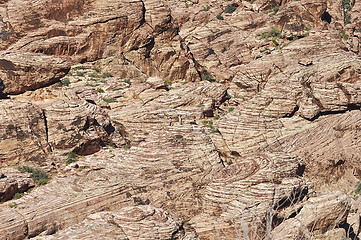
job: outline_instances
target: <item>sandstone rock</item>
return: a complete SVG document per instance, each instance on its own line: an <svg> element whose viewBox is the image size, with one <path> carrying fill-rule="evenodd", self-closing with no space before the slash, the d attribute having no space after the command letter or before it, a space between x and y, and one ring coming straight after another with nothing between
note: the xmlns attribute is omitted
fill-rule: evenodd
<svg viewBox="0 0 361 240"><path fill-rule="evenodd" d="M10 100L0 100L0 117L1 121L0 128L0 166L13 165L23 161L28 161L39 162L43 161L50 152L50 149L47 140L47 132L44 114L42 110L32 104Z"/></svg>
<svg viewBox="0 0 361 240"><path fill-rule="evenodd" d="M182 227L182 221L177 217L164 211L164 210L147 205L143 205L141 206L129 207L123 208L117 211L96 213L89 216L80 224L68 228L52 236L40 237L34 239L72 239L76 238L80 239L116 239L195 239L199 238L185 238L185 233Z"/></svg>
<svg viewBox="0 0 361 240"><path fill-rule="evenodd" d="M326 194L316 197L310 198L303 206L300 212L293 218L286 220L272 231L271 236L275 239L293 239L300 237L299 232L306 231L305 236L312 234L317 235L322 234L330 230L331 231L326 234L328 238L333 238L337 235L345 236L344 228L341 233L337 233L332 229L336 228L344 223L347 215L350 208L349 199L343 192L334 192L332 193Z"/></svg>
<svg viewBox="0 0 361 240"><path fill-rule="evenodd" d="M202 124L201 116L212 116L216 108L226 96L226 87L220 85L215 83L211 83L204 81L198 84L182 85L175 86L168 92L164 91L159 93L159 90L144 91L145 86L137 91L133 97L138 99L132 101L132 104L126 104L114 107L109 113L109 115L113 121L123 125L124 129L124 134L127 139L133 141L138 142L145 138L150 133L156 129L171 125L176 126L192 122Z"/></svg>
<svg viewBox="0 0 361 240"><path fill-rule="evenodd" d="M28 176L23 176L22 174L18 174L17 172L12 171L9 169L2 169L2 174L1 172L2 177L0 177L0 202L3 202L12 199L15 193L22 193L35 186L34 181Z"/></svg>
<svg viewBox="0 0 361 240"><path fill-rule="evenodd" d="M209 183L214 172L222 167L220 158L214 148L213 144L202 128L188 124L181 126L163 126L150 132L146 140L137 146L129 148L121 148L103 149L95 155L90 155L80 159L77 163L78 168L70 169L64 173L66 177L55 177L46 185L35 189L29 194L15 201L18 206L16 210L24 216L28 229L27 236L31 237L42 233L49 234L80 222L92 213L106 210L111 211L129 206L149 204L173 212L186 221L202 211L202 198L205 186ZM9 231L16 232L15 223L11 227L0 222L0 236ZM3 204L0 209L7 208Z"/></svg>
<svg viewBox="0 0 361 240"><path fill-rule="evenodd" d="M301 177L302 173L302 163L299 159L281 154L263 154L265 155L253 156L243 159L238 159L237 162L227 167L214 176L214 180L207 186L205 194L206 203L203 207L203 213L197 216L190 221L202 239L210 239L215 231L222 236L257 236L254 234L264 234L272 222L269 218L270 213L274 219L282 219L278 214L288 207L300 202L308 192L312 192L312 184L308 183Z"/></svg>
<svg viewBox="0 0 361 240"><path fill-rule="evenodd" d="M22 239L55 234L53 238L104 238L108 235L121 238L152 238L211 239L215 237L234 239L247 235L251 239L269 234L275 226L280 239L314 236L318 238L344 236L345 230L338 228L333 229L336 213L341 213L348 198L338 193L312 198L313 189L320 192L337 189L350 192L361 173L359 166L361 63L359 57L358 3L351 2L353 8L344 12L341 0L319 1L277 1L228 2L201 0L138 1L94 0L54 0L50 6L46 0L29 1L9 0L0 2L0 47L4 56L19 68L15 82L0 77L0 96L10 95L10 99L0 99L0 145L2 166L35 160L51 169L53 176L49 184L37 188L23 197L0 206L0 239ZM77 162L66 165L64 154L70 151L81 153ZM61 86L56 79L65 74L66 63L85 63L73 67ZM351 15L351 24L345 24L347 13ZM236 8L233 12L226 11L228 4ZM344 222L348 207L338 221ZM46 68L51 73L42 74Z"/></svg>
<svg viewBox="0 0 361 240"><path fill-rule="evenodd" d="M0 52L0 77L2 81L3 88L1 92L7 94L16 94L35 89L52 84L67 74L70 68L69 64L64 60L57 58L34 53L27 53L19 52Z"/></svg>
<svg viewBox="0 0 361 240"><path fill-rule="evenodd" d="M87 1L77 1L55 2L47 9L45 0L35 2L29 1L18 5L18 0L13 0L6 4L7 13L3 15L4 28L9 25L12 27L6 30L10 37L2 43L4 49L9 48L29 52L40 52L49 55L63 56L74 62L94 61L102 58L101 64L106 68L110 66L105 62L111 62L112 71L122 77L147 76L160 76L167 78L184 80L185 79L194 80L198 78L191 56L186 50L177 34L177 24L172 21L169 8L161 2L151 0L143 1L101 1L97 0Z"/></svg>

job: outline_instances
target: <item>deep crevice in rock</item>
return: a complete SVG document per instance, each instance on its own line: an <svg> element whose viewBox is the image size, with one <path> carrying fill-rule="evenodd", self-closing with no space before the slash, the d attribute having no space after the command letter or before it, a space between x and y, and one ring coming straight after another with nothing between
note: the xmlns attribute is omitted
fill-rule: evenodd
<svg viewBox="0 0 361 240"><path fill-rule="evenodd" d="M333 115L345 113L349 111L358 110L360 110L360 105L358 104L349 104L345 110L331 111L327 111L321 112L312 118L307 120L312 121L317 120L318 118L322 116Z"/></svg>
<svg viewBox="0 0 361 240"><path fill-rule="evenodd" d="M46 116L45 111L46 110L42 109L42 114L44 119L44 123L46 135L46 142L47 142L51 152L53 151L53 150L50 144L49 145L49 140L48 125Z"/></svg>

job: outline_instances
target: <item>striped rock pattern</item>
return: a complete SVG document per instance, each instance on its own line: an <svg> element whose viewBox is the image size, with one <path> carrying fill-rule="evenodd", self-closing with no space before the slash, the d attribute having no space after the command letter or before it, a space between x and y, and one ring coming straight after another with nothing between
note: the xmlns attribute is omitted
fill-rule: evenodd
<svg viewBox="0 0 361 240"><path fill-rule="evenodd" d="M148 205L140 205L142 206L129 207L123 208L117 211L96 213L89 216L81 223L63 230L53 236L39 237L33 238L36 239L50 240L53 239L98 239L145 239L198 239L192 232L186 233L182 227L182 221L177 217L168 213L161 209Z"/></svg>

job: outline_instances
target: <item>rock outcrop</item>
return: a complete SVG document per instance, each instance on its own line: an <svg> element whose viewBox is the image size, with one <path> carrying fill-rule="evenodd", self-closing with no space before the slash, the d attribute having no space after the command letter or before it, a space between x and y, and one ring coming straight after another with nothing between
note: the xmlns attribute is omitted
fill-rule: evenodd
<svg viewBox="0 0 361 240"><path fill-rule="evenodd" d="M28 176L24 176L23 174L19 174L17 171L10 169L3 169L0 173L0 202L3 202L12 199L15 194L18 193L22 193L35 186L34 181Z"/></svg>
<svg viewBox="0 0 361 240"><path fill-rule="evenodd" d="M33 90L50 85L58 81L68 73L70 66L65 60L51 56L47 56L43 54L33 53L25 53L21 51L4 51L0 53L0 78L3 86L0 90L0 94L18 94L29 90Z"/></svg>
<svg viewBox="0 0 361 240"><path fill-rule="evenodd" d="M0 166L13 165L23 161L27 161L42 162L50 152L50 148L47 141L47 132L45 120L43 112L39 107L37 107L30 103L21 102L10 100L0 100L0 117L1 121L0 130Z"/></svg>
<svg viewBox="0 0 361 240"><path fill-rule="evenodd" d="M76 238L81 239L135 239L198 239L195 234L191 232L185 233L183 228L181 219L158 208L147 205L143 205L139 206L122 208L118 211L112 212L104 212L92 214L81 223L75 226L70 227L52 236L34 238L47 240L56 239L72 239Z"/></svg>
<svg viewBox="0 0 361 240"><path fill-rule="evenodd" d="M0 205L0 239L83 239L98 238L141 239L194 239L271 237L275 239L316 238L338 239L359 234L360 224L357 202L348 196L358 197L360 190L353 187L360 177L361 61L359 56L360 18L361 5L358 1L324 0L311 1L267 0L244 1L174 0L163 1L147 0L63 0L7 0L0 3L0 202L7 201ZM46 185L39 185L32 174L15 171L16 165L39 166L47 175ZM350 201L354 206L350 211Z"/></svg>

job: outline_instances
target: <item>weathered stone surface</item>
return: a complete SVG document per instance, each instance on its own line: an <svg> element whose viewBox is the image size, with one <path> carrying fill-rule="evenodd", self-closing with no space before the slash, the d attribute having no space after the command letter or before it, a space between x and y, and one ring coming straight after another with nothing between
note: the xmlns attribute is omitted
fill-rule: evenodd
<svg viewBox="0 0 361 240"><path fill-rule="evenodd" d="M9 48L29 52L40 52L49 55L63 56L74 62L94 61L102 58L102 65L107 66L111 63L111 71L123 77L132 77L161 76L165 78L194 80L199 77L190 56L177 33L177 24L173 22L169 8L162 2L150 0L144 1L102 1L98 0L86 1L77 1L53 2L51 8L43 7L48 3L44 0L40 1L27 1L21 4L16 0L7 3L7 13L2 16L7 35L2 44L3 49Z"/></svg>
<svg viewBox="0 0 361 240"><path fill-rule="evenodd" d="M348 197L343 192L334 192L332 193L326 194L316 197L310 198L303 206L301 210L294 218L286 220L272 231L271 235L273 239L294 239L311 236L311 234L316 235L318 239L322 239L321 235L325 233L326 237L332 238L335 233L330 232L326 233L327 231L331 231L341 225L344 224L349 210L350 210L350 202ZM345 236L344 228L343 230L343 235Z"/></svg>
<svg viewBox="0 0 361 240"><path fill-rule="evenodd" d="M108 234L138 239L135 234L148 234L145 238L157 238L153 230L133 231L139 225L159 224L163 239L177 231L185 239L199 238L210 239L215 237L235 239L247 235L252 239L269 234L273 228L282 229L280 239L315 236L320 237L343 237L346 229L332 229L338 220L333 216L342 210L338 204L348 202L346 197L334 193L314 199L310 193L337 190L351 192L361 172L359 168L360 150L361 63L359 56L359 2L332 1L271 1L263 0L236 2L197 0L141 1L53 0L51 6L44 0L0 1L0 48L5 52L20 53L14 57L32 56L28 59L52 59L48 69L52 74L43 74L39 80L20 71L17 83L26 79L30 85L12 94L28 91L0 101L0 128L4 137L0 138L1 160L10 165L36 158L53 173L49 185L39 187L17 200L0 205L0 236L11 240L49 234L70 238L101 238ZM60 84L49 86L58 56L72 63L84 63L73 68ZM149 216L139 221L132 222L121 218L132 209L142 209L137 216ZM70 151L93 155L79 156L77 162L66 165L64 154ZM159 221L146 214L148 210L161 214L167 211L182 218L169 217ZM118 226L107 223L109 216L130 231L123 234ZM9 83L1 76L0 91L5 94ZM6 127L16 125L14 132L8 135ZM20 131L26 132L24 141L19 142ZM26 131L39 125L39 132ZM30 69L41 68L40 64L31 64ZM19 67L28 62L19 59ZM19 150L24 142L24 151Z"/></svg>
<svg viewBox="0 0 361 240"><path fill-rule="evenodd" d="M281 212L290 205L296 204L302 201L306 194L312 191L312 184L307 182L301 177L304 165L301 160L293 157L282 154L265 154L236 160L237 162L223 169L219 173L215 175L213 181L207 186L204 198L203 213L197 216L190 221L192 225L196 230L199 235L205 239L212 239L214 232L226 237L227 235L232 236L238 235L243 236L257 236L254 234L264 234L266 227L270 227L272 220L269 219L270 213L275 220L290 216L280 216Z"/></svg>
<svg viewBox="0 0 361 240"><path fill-rule="evenodd" d="M34 181L28 176L24 176L23 174L19 174L18 172L11 169L8 169L2 168L0 172L0 202L3 202L12 199L15 193L22 193L35 186Z"/></svg>
<svg viewBox="0 0 361 240"><path fill-rule="evenodd" d="M47 140L47 133L45 119L42 110L30 103L27 103L10 100L0 100L0 117L1 121L0 128L0 166L2 167L10 164L12 165L24 161L30 161L39 162L43 161L50 152L50 149Z"/></svg>
<svg viewBox="0 0 361 240"><path fill-rule="evenodd" d="M164 210L147 205L143 205L139 206L122 208L118 211L96 213L89 216L80 224L68 228L52 236L40 237L34 239L65 239L75 239L73 238L83 239L136 239L199 239L195 236L186 238L181 219L164 211ZM192 233L188 233L190 236Z"/></svg>
<svg viewBox="0 0 361 240"><path fill-rule="evenodd" d="M148 204L171 211L186 220L202 212L202 198L205 187L210 181L214 172L222 167L221 161L211 141L202 128L188 124L183 126L166 126L153 130L144 142L127 150L122 148L103 149L95 155L85 156L76 163L77 168L69 166L64 169L65 176L54 177L49 184L35 189L29 194L15 201L19 206L15 209L25 217L28 229L28 236L36 236L42 232L50 233L80 222L92 213L104 210L112 211L128 206ZM10 230L8 226L0 223L0 235Z"/></svg>
<svg viewBox="0 0 361 240"><path fill-rule="evenodd" d="M134 93L130 96L124 95L118 99L121 104L115 106L109 111L109 115L114 122L123 124L125 137L129 140L137 142L141 141L150 133L156 129L171 125L178 126L184 124L202 124L202 118L207 117L213 117L215 109L219 106L221 101L226 97L226 87L216 83L211 83L204 81L200 83L185 85L172 85L170 92L151 89L149 85L141 85L136 87L132 87L129 91ZM130 97L137 98L129 104Z"/></svg>
<svg viewBox="0 0 361 240"><path fill-rule="evenodd" d="M11 94L16 94L24 92L28 90L32 90L49 85L57 81L61 78L66 75L70 68L70 66L66 61L62 59L35 53L25 53L21 51L6 51L0 53L0 78L3 86L0 93Z"/></svg>

